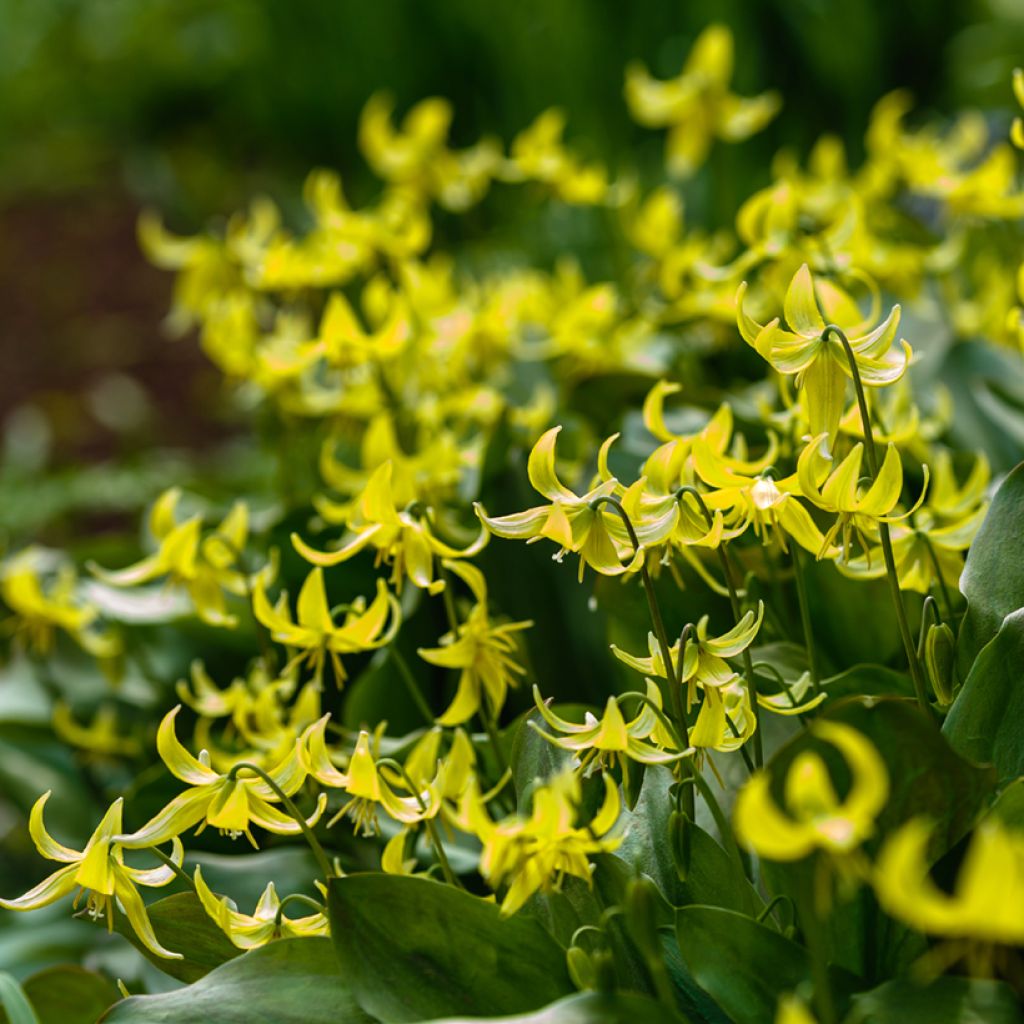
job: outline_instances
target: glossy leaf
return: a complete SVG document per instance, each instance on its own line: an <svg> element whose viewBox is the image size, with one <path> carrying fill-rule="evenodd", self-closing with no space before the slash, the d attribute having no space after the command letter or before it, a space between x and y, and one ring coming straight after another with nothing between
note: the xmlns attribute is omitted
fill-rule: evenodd
<svg viewBox="0 0 1024 1024"><path fill-rule="evenodd" d="M494 903L425 878L368 874L358 874L331 881L328 901L333 939L342 970L361 1006L372 1015L396 1024L447 1015L513 1013L536 1009L573 990L564 965L564 951L538 922L522 914L503 919Z"/></svg>
<svg viewBox="0 0 1024 1024"><path fill-rule="evenodd" d="M1019 1024L1024 1018L1017 1000L1009 987L997 982L956 977L941 977L922 987L901 978L855 997L853 1015L859 1024L963 1024L976 1021L986 1024Z"/></svg>
<svg viewBox="0 0 1024 1024"><path fill-rule="evenodd" d="M121 998L114 983L101 975L75 965L61 965L40 971L25 980L22 987L36 1014L40 1024L93 1024L111 1006Z"/></svg>
<svg viewBox="0 0 1024 1024"><path fill-rule="evenodd" d="M638 1024L649 1021L657 1021L666 1024L685 1024L684 1018L669 1011L650 997L632 993L609 993L585 992L562 999L538 1011L510 1016L452 1017L433 1020L429 1024L518 1024Z"/></svg>
<svg viewBox="0 0 1024 1024"><path fill-rule="evenodd" d="M135 996L117 1003L102 1020L103 1024L234 1024L373 1024L374 1019L360 1009L338 967L330 942L327 938L280 939L221 966L190 986L159 995Z"/></svg>

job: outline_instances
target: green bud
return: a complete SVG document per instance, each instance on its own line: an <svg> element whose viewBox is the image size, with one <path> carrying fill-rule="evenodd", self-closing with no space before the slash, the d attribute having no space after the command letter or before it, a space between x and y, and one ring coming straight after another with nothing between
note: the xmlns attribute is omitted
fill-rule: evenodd
<svg viewBox="0 0 1024 1024"><path fill-rule="evenodd" d="M567 949L566 958L568 972L573 983L579 991L597 989L597 968L591 955L577 945Z"/></svg>
<svg viewBox="0 0 1024 1024"><path fill-rule="evenodd" d="M645 878L635 878L628 883L624 908L628 930L634 941L648 955L652 950L660 955L660 942L658 938L657 903L658 897L653 882Z"/></svg>
<svg viewBox="0 0 1024 1024"><path fill-rule="evenodd" d="M692 848L692 828L693 824L686 813L681 811L675 811L670 815L669 822L670 840L676 871L680 881L685 881L689 874Z"/></svg>
<svg viewBox="0 0 1024 1024"><path fill-rule="evenodd" d="M931 686L941 706L946 707L952 703L955 685L955 639L952 629L945 623L931 625L926 635L924 650L924 662Z"/></svg>

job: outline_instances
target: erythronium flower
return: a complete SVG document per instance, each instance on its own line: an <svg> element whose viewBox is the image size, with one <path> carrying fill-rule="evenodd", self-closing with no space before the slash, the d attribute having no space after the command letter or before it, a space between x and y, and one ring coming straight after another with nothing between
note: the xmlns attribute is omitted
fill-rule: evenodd
<svg viewBox="0 0 1024 1024"><path fill-rule="evenodd" d="M157 734L157 749L170 773L190 786L147 823L133 833L118 836L118 842L126 848L145 848L161 844L196 825L201 829L211 826L234 837L243 834L256 846L251 830L253 824L279 835L297 835L303 830L297 821L274 806L281 798L274 788L250 769L243 766L220 774L210 766L209 756L204 750L195 758L178 740L175 733L175 719L182 706L178 705L163 718ZM307 775L297 741L280 762L266 770L266 774L287 798L298 792ZM320 819L326 804L325 798L321 796L313 813L306 821L310 827Z"/></svg>
<svg viewBox="0 0 1024 1024"><path fill-rule="evenodd" d="M995 819L985 820L975 830L952 891L943 891L931 880L928 846L934 827L926 820L917 818L908 822L888 838L879 855L873 877L874 886L880 902L887 912L926 934L1008 945L1024 945L1024 832L1006 827Z"/></svg>
<svg viewBox="0 0 1024 1024"><path fill-rule="evenodd" d="M900 307L895 305L885 320L872 330L867 331L856 305L841 289L827 281L815 282L805 263L796 273L785 295L784 314L789 330L781 328L777 318L762 326L744 311L745 282L741 285L737 298L738 325L742 337L781 374L796 374L813 435L827 434L831 438L836 438L845 407L845 381L852 373L845 348L833 334L826 337L826 321L819 310L819 300L830 322L846 331L862 384L871 388L896 383L905 373L912 354L910 346L901 339L899 351L892 351L899 323Z"/></svg>
<svg viewBox="0 0 1024 1024"><path fill-rule="evenodd" d="M348 531L337 551L321 552L310 547L296 534L292 534L292 542L298 552L314 565L326 567L335 565L347 560L370 545L377 550L377 563L383 561L392 565L391 583L398 589L406 577L416 586L434 593L443 588L443 581L434 579L434 558L460 559L474 557L486 544L490 536L484 528L477 539L465 549L457 549L438 539L433 533L424 508L413 502L403 510L396 507L392 489L393 463L389 460L381 465L372 475L363 491L353 503L353 511L347 523Z"/></svg>
<svg viewBox="0 0 1024 1024"><path fill-rule="evenodd" d="M738 675L727 663L726 658L738 656L752 643L760 627L764 612L763 602L759 602L757 612L747 611L732 629L718 637L709 637L708 632L709 616L703 616L687 639L681 666L681 682L687 684L688 707L695 700L697 688L720 687L732 682ZM648 637L650 655L646 658L634 656L611 644L611 649L618 659L643 674L668 679L668 674L660 647L652 632ZM679 641L670 648L673 665L679 665Z"/></svg>
<svg viewBox="0 0 1024 1024"><path fill-rule="evenodd" d="M645 703L634 718L627 722L620 707L620 699L610 695L600 720L587 710L583 724L570 722L554 713L542 699L539 689L535 685L533 691L535 704L544 721L559 735L553 736L531 722L538 733L555 746L575 752L586 775L605 767L612 761L617 762L626 776L629 761L645 764L670 764L693 753L693 748L683 750L663 749L653 743L651 738L667 739L657 716L649 704ZM654 682L648 678L646 686L648 700L661 709L660 691Z"/></svg>
<svg viewBox="0 0 1024 1024"><path fill-rule="evenodd" d="M396 790L400 787L406 788L404 778L394 779L395 773L379 766L372 750L370 734L365 730L360 731L354 751L349 755L347 769L343 771L336 767L326 741L326 727L330 716L324 716L309 732L303 745L303 759L309 774L324 786L344 791L350 798L328 823L330 827L347 814L354 820L354 830L361 830L364 836L375 835L378 830L377 814L380 807L395 820L407 825L435 816L441 808L440 795L432 782L420 790L404 796Z"/></svg>
<svg viewBox="0 0 1024 1024"><path fill-rule="evenodd" d="M853 728L839 722L819 721L812 726L813 734L837 748L846 760L851 776L850 788L845 798L839 800L824 761L815 751L803 750L793 760L785 778L785 811L779 807L772 796L770 772L755 772L740 792L735 805L733 823L738 839L759 855L771 860L788 861L801 859L819 849L841 857L851 854L874 832L876 818L888 799L889 785L885 764L869 741Z"/></svg>
<svg viewBox="0 0 1024 1024"><path fill-rule="evenodd" d="M212 625L234 627L238 619L227 612L224 591L239 596L246 595L253 580L265 586L274 575L276 567L273 560L251 580L238 567L249 533L248 509L244 502L237 502L215 531L202 538L202 515L196 514L179 523L174 516L182 494L178 488L172 488L161 495L154 505L150 517L150 531L159 544L157 551L129 567L111 572L94 565L90 568L99 578L114 586L130 587L163 577L187 590L199 617Z"/></svg>
<svg viewBox="0 0 1024 1024"><path fill-rule="evenodd" d="M196 893L208 914L228 937L234 945L242 949L250 949L261 946L274 939L288 937L320 936L329 934L329 923L322 911L300 918L289 918L280 913L281 901L272 882L268 884L259 899L252 915L241 913L232 907L226 897L217 897L209 888L202 876L201 869L197 865L194 877Z"/></svg>
<svg viewBox="0 0 1024 1024"><path fill-rule="evenodd" d="M481 798L474 790L467 791L460 803L459 812L460 826L476 835L483 845L480 862L480 871L492 887L508 886L501 905L502 915L514 914L537 890L548 891L557 885L564 875L571 875L589 882L591 874L589 855L615 851L622 839L610 834L619 816L621 803L617 787L610 776L604 774L605 798L600 809L589 823L578 823L581 800L580 782L576 773L568 772L548 780L534 791L532 808L528 817L514 815L496 823L491 819Z"/></svg>
<svg viewBox="0 0 1024 1024"><path fill-rule="evenodd" d="M44 655L52 651L56 629L64 630L85 650L97 658L113 658L122 651L121 639L111 631L98 628L99 611L77 595L75 571L68 565L60 566L52 583L44 586L43 575L46 554L41 548L29 547L0 564L0 597L14 615L13 622L4 622L16 633L24 634L29 647Z"/></svg>
<svg viewBox="0 0 1024 1024"><path fill-rule="evenodd" d="M714 136L730 142L740 141L759 131L775 116L781 105L779 95L769 91L753 98L740 97L729 90L733 69L733 37L727 26L713 23L698 36L680 74L674 79L662 81L651 78L643 64L633 63L626 68L625 94L630 113L637 122L648 127L668 127L667 154L668 170L674 177L689 177L704 163Z"/></svg>
<svg viewBox="0 0 1024 1024"><path fill-rule="evenodd" d="M704 691L704 698L689 737L693 746L699 750L710 749L725 752L736 751L752 737L757 727L757 720L752 711L749 692L738 676L734 675L730 680L719 685L707 687Z"/></svg>
<svg viewBox="0 0 1024 1024"><path fill-rule="evenodd" d="M515 657L518 649L514 634L532 626L532 621L526 621L492 624L488 613L486 580L480 570L473 566L446 560L445 567L462 578L470 588L476 601L468 616L455 632L450 632L441 638L441 646L430 649L420 648L417 654L432 665L461 670L457 691L450 706L436 721L443 726L454 726L465 722L481 709L486 698L488 715L497 715L504 705L508 687L517 685L518 677L526 672Z"/></svg>
<svg viewBox="0 0 1024 1024"><path fill-rule="evenodd" d="M321 680L325 657L329 655L338 681L346 678L340 655L362 652L386 646L396 634L401 618L400 606L382 579L377 580L377 595L367 608L362 597L353 602L340 624L336 624L327 599L322 568L317 567L309 573L300 591L294 620L290 615L286 593L282 593L275 606L271 606L261 583L256 586L253 595L253 608L255 616L270 632L275 641L299 650L313 666L316 680ZM390 626L385 629L390 614Z"/></svg>
<svg viewBox="0 0 1024 1024"><path fill-rule="evenodd" d="M45 829L43 809L50 795L48 790L37 801L30 812L29 831L38 850L45 858L66 864L20 898L12 900L0 899L0 907L11 910L29 911L51 904L79 887L81 891L75 901L76 908L82 891L87 892L87 912L92 919L106 918L109 930L113 927L112 910L115 902L124 912L136 935L146 948L161 958L181 959L182 954L168 950L162 946L154 932L145 907L136 886L161 887L174 880L175 872L168 864L152 869L137 869L124 864L123 844L118 841L122 826L123 799L119 798L112 804L81 852L69 849L54 840ZM171 861L180 868L183 857L181 842L174 837Z"/></svg>
<svg viewBox="0 0 1024 1024"><path fill-rule="evenodd" d="M497 536L532 541L545 537L560 545L559 560L568 550L580 555L579 576L582 580L585 565L589 565L603 575L615 576L630 571L644 554L639 550L629 564L624 564L621 557L633 555L629 547L617 546L608 527L613 517L601 500L613 496L620 485L614 478L606 480L585 494L577 495L562 484L555 471L555 445L560 425L544 433L532 449L528 462L528 475L533 488L550 500L550 504L502 517L491 518L476 504L477 513L488 529Z"/></svg>
<svg viewBox="0 0 1024 1024"><path fill-rule="evenodd" d="M901 459L895 446L890 444L876 478L866 490L862 487L860 472L864 449L859 442L831 472L829 467L833 460L827 449L827 435L820 435L809 443L798 459L797 475L802 494L820 508L837 516L836 521L825 535L818 557L824 557L837 535L841 535L842 560L849 560L851 538L855 535L866 552L869 548L869 538L879 522L894 523L911 516L924 500L928 482L928 466L923 466L924 485L915 505L905 513L893 515L903 489L903 471Z"/></svg>

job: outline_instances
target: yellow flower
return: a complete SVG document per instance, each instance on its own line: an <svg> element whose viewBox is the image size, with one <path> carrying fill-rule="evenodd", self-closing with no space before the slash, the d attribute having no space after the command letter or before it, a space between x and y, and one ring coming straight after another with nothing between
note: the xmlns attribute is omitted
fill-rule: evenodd
<svg viewBox="0 0 1024 1024"><path fill-rule="evenodd" d="M823 558L837 536L841 534L841 560L849 561L852 537L856 536L865 552L869 551L869 538L880 522L893 523L910 517L923 502L927 489L929 475L927 466L923 466L924 484L916 503L905 513L893 514L903 489L903 471L901 459L894 444L889 444L877 477L865 491L862 487L860 473L864 445L857 443L837 467L829 471L832 458L826 448L828 436L823 434L813 439L798 458L797 476L803 495L820 508L837 516L835 523L826 533L816 557Z"/></svg>
<svg viewBox="0 0 1024 1024"><path fill-rule="evenodd" d="M744 309L746 283L741 284L737 297L737 318L741 336L781 374L795 374L813 435L827 433L831 441L836 437L845 408L846 378L853 376L846 352L840 341L832 333L825 339L826 321L819 309L819 300L829 324L835 324L846 332L861 381L865 386L879 387L894 383L905 373L912 354L909 344L901 339L899 353L891 350L899 326L900 306L894 306L885 320L872 330L868 330L855 303L843 290L825 279L815 282L807 265L803 264L792 279L785 296L784 314L789 330L781 329L778 317L763 325L752 319Z"/></svg>
<svg viewBox="0 0 1024 1024"><path fill-rule="evenodd" d="M579 577L582 581L585 566L589 565L603 575L619 575L631 570L643 555L640 551L632 562L623 565L622 556L633 555L629 545L616 546L609 526L613 515L597 504L602 499L613 495L619 486L615 479L607 479L583 495L577 495L562 484L555 471L555 443L561 427L557 426L544 433L532 449L528 462L528 475L533 488L550 500L550 504L502 517L488 518L478 502L474 506L478 515L489 531L500 537L533 541L546 537L561 546L555 557L559 562L568 550L580 555Z"/></svg>
<svg viewBox="0 0 1024 1024"><path fill-rule="evenodd" d="M1024 70L1016 68L1013 73L1013 91L1018 104L1024 108ZM1011 127L1011 140L1019 149L1024 149L1024 120L1018 115L1014 120Z"/></svg>
<svg viewBox="0 0 1024 1024"><path fill-rule="evenodd" d="M457 691L449 707L436 721L443 726L456 726L468 720L486 704L486 714L497 716L504 705L508 687L517 685L517 677L526 672L516 659L518 647L513 634L532 627L532 620L492 624L488 612L486 580L480 570L471 565L446 560L443 566L464 580L474 595L475 603L466 619L455 631L444 634L437 648L418 650L419 656L429 663L441 667L461 670Z"/></svg>
<svg viewBox="0 0 1024 1024"><path fill-rule="evenodd" d="M260 897L252 915L241 913L232 907L226 897L219 898L210 890L202 876L201 869L197 865L194 877L196 892L205 910L236 947L247 950L261 946L272 940L280 938L329 935L329 922L322 911L300 918L289 918L279 913L282 902L278 896L273 882L269 883Z"/></svg>
<svg viewBox="0 0 1024 1024"><path fill-rule="evenodd" d="M346 678L340 655L373 650L385 646L394 638L401 620L400 606L382 579L377 580L377 595L368 607L361 596L352 603L341 624L337 625L327 600L322 568L317 567L309 573L298 595L295 620L290 615L286 593L282 593L275 606L271 606L261 582L256 584L253 594L253 608L255 616L270 632L274 640L300 652L313 667L315 681L320 682L325 659L329 654L337 680L342 681ZM385 629L390 614L390 626Z"/></svg>
<svg viewBox="0 0 1024 1024"><path fill-rule="evenodd" d="M78 887L87 893L87 912L94 920L106 917L108 929L113 927L112 910L115 902L124 913L140 941L154 954L165 958L180 959L182 954L165 949L156 937L137 886L160 887L169 884L175 877L175 870L166 865L151 869L137 869L124 864L123 844L119 840L122 824L122 799L117 799L111 806L81 852L67 848L55 841L46 830L43 818L43 809L50 795L48 790L37 800L30 814L29 831L38 850L45 858L66 864L21 897L13 900L0 899L0 906L10 910L27 911L46 906L60 899ZM171 857L174 865L181 866L184 848L175 837ZM76 907L82 891L74 902Z"/></svg>
<svg viewBox="0 0 1024 1024"><path fill-rule="evenodd" d="M145 848L158 845L199 824L199 832L211 825L234 838L244 834L253 846L257 845L251 831L253 824L279 835L297 835L302 831L298 822L272 805L281 799L272 787L247 768L219 773L210 766L208 754L204 751L196 758L179 742L175 733L175 720L180 708L179 704L163 718L157 734L157 749L169 772L190 786L136 832L117 836L118 842L126 848ZM301 741L296 743L282 760L265 772L286 796L290 797L299 790L307 776L300 750ZM325 798L321 797L307 823L310 827L319 820L325 807Z"/></svg>
<svg viewBox="0 0 1024 1024"><path fill-rule="evenodd" d="M670 174L677 177L689 177L705 162L713 136L731 142L740 141L760 131L778 113L781 103L777 93L767 92L752 98L742 98L728 90L733 71L733 39L730 30L722 24L711 24L699 35L680 74L675 79L660 81L652 78L641 63L630 64L626 69L625 97L633 119L647 127L668 127L667 163Z"/></svg>
<svg viewBox="0 0 1024 1024"><path fill-rule="evenodd" d="M975 940L984 943L1021 945L1024 941L1024 833L1006 827L994 819L985 820L975 830L952 891L942 891L931 879L928 845L933 829L928 821L918 818L908 822L888 838L879 855L873 878L875 890L882 906L889 913L926 934Z"/></svg>
<svg viewBox="0 0 1024 1024"><path fill-rule="evenodd" d="M251 582L238 566L248 539L248 509L244 502L237 502L215 531L203 538L201 534L202 518L198 513L179 523L175 520L175 511L181 496L180 489L172 488L162 494L153 507L150 517L150 531L159 544L158 550L129 567L113 572L91 564L91 571L101 579L114 586L131 587L162 577L184 588L189 595L200 618L212 625L230 627L237 625L237 617L227 612L224 591L240 596L246 596ZM252 579L265 586L276 570L272 561Z"/></svg>
<svg viewBox="0 0 1024 1024"><path fill-rule="evenodd" d="M885 765L869 741L854 729L839 722L818 721L812 727L813 734L836 747L846 760L851 776L850 790L842 801L838 798L821 755L809 750L801 751L790 765L785 781L785 811L779 808L771 793L771 777L768 771L757 771L738 794L732 822L738 839L759 855L770 860L789 861L801 859L818 849L841 856L853 853L862 842L873 834L876 818L888 798L889 784Z"/></svg>
<svg viewBox="0 0 1024 1024"><path fill-rule="evenodd" d="M14 614L13 631L23 633L30 647L42 654L48 654L53 648L55 630L61 629L68 633L80 646L96 658L107 659L116 657L122 650L121 640L115 633L98 627L99 611L76 594L76 574L69 565L59 565L55 578L48 588L44 586L42 573L46 570L47 555L41 548L29 547L0 564L0 596Z"/></svg>
<svg viewBox="0 0 1024 1024"><path fill-rule="evenodd" d="M514 914L537 890L548 891L556 886L564 875L571 875L589 882L591 873L588 856L617 849L621 839L610 834L619 816L621 805L618 789L610 776L604 774L605 797L601 808L588 824L577 824L581 801L580 781L575 773L569 772L551 779L535 790L530 817L514 815L496 823L490 817L479 795L471 791L462 800L460 810L463 825L483 843L479 869L492 888L508 884L501 906L502 915Z"/></svg>
<svg viewBox="0 0 1024 1024"><path fill-rule="evenodd" d="M350 798L328 823L329 828L347 813L354 821L354 830L361 830L365 837L378 832L377 809L382 808L393 819L407 825L435 816L440 809L440 796L433 782L406 796L396 791L399 786L405 787L405 780L389 768L379 766L372 750L370 734L364 730L360 731L354 751L348 759L347 769L343 772L336 767L326 740L326 728L329 716L324 716L309 732L302 747L303 760L310 775L324 786L344 791Z"/></svg>
<svg viewBox="0 0 1024 1024"><path fill-rule="evenodd" d="M434 593L443 588L443 582L434 578L434 557L456 559L472 557L483 549L489 539L487 531L482 529L477 539L464 549L455 549L434 536L425 507L416 501L401 509L397 508L392 488L393 463L389 460L380 465L370 478L361 494L353 503L353 510L348 520L348 531L337 550L330 552L317 551L309 546L296 534L292 534L292 542L296 550L310 563L323 567L333 566L349 559L367 547L376 548L378 564L382 561L392 565L391 581L397 589L406 577L416 586Z"/></svg>
<svg viewBox="0 0 1024 1024"><path fill-rule="evenodd" d="M600 720L587 710L583 723L570 722L555 714L542 699L539 689L534 685L533 693L536 706L543 719L559 736L553 736L530 722L537 732L554 745L576 754L585 776L608 766L610 762L616 762L622 770L624 778L628 777L629 761L645 764L670 764L693 753L693 749L660 749L668 738L657 716L648 704L644 704L635 717L627 723L620 706L621 699L610 695ZM660 690L649 678L646 682L646 695L660 710L661 706Z"/></svg>
<svg viewBox="0 0 1024 1024"><path fill-rule="evenodd" d="M78 749L88 758L105 757L137 757L141 752L141 745L135 736L121 734L118 729L118 718L115 708L109 705L102 705L96 712L88 726L80 725L73 717L70 706L61 699L54 704L51 723L54 733L67 744Z"/></svg>

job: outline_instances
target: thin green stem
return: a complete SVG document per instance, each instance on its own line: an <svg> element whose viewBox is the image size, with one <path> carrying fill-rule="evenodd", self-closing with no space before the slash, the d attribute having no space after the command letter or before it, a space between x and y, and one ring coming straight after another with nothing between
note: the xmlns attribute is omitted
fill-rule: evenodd
<svg viewBox="0 0 1024 1024"><path fill-rule="evenodd" d="M805 644L808 654L808 662L813 692L816 696L820 691L820 673L810 614L810 610L804 573L804 566L798 545L793 541L792 548L792 559L802 628Z"/></svg>
<svg viewBox="0 0 1024 1024"><path fill-rule="evenodd" d="M183 868L183 867L158 848L156 846L148 848L161 862L171 869L178 878L185 883L190 890L195 892L196 887L194 881Z"/></svg>
<svg viewBox="0 0 1024 1024"><path fill-rule="evenodd" d="M289 903L301 903L308 906L317 913L323 914L325 910L324 906L311 897L297 893L287 894L281 901L275 914L275 928L280 929L284 914L285 909Z"/></svg>
<svg viewBox="0 0 1024 1024"><path fill-rule="evenodd" d="M838 1024L838 1015L831 986L826 947L825 918L819 906L819 893L823 888L822 871L827 870L827 865L819 854L815 869L815 878L806 886L800 906L803 932L810 953L815 1005L820 1024Z"/></svg>
<svg viewBox="0 0 1024 1024"><path fill-rule="evenodd" d="M707 805L714 821L727 854L741 874L747 877L748 872L730 823L715 795L713 789L701 772L694 771L691 776L695 785L699 790Z"/></svg>
<svg viewBox="0 0 1024 1024"><path fill-rule="evenodd" d="M451 867L433 819L429 817L423 817L423 823L443 874L447 882L457 888L462 888L461 884ZM391 758L382 758L377 762L378 768L387 767L399 774L407 788L414 796L422 812L426 814L428 808L419 789L409 776L403 765Z"/></svg>
<svg viewBox="0 0 1024 1024"><path fill-rule="evenodd" d="M893 552L889 524L880 518L878 525L881 544L889 587L897 619L898 628L908 661L917 699L923 711L934 721L923 672L917 655L904 604ZM855 389L865 442L865 455L872 481L878 480L878 466L872 427L865 392L853 350L844 332L834 324L828 324L822 334L822 340L827 341L830 334L836 335L844 350Z"/></svg>
<svg viewBox="0 0 1024 1024"><path fill-rule="evenodd" d="M678 679L671 651L671 647L654 586L647 567L646 552L641 564L640 572L654 630L661 652L666 674L667 695L684 749L690 746L686 717L682 702L681 687L672 683ZM618 499L613 496L604 496L591 503L591 508L597 511L602 504L608 504L622 520L633 549L634 558L642 549L630 517ZM692 821L695 813L695 806L692 790L689 790L687 810Z"/></svg>
<svg viewBox="0 0 1024 1024"><path fill-rule="evenodd" d="M322 846L300 810L269 774L257 765L250 762L239 762L232 767L227 776L229 780L235 779L240 771L247 770L259 777L271 790L280 801L289 815L295 820L312 851L325 880L332 877L335 873Z"/></svg>
<svg viewBox="0 0 1024 1024"><path fill-rule="evenodd" d="M953 623L953 602L942 573L941 567L931 541L926 532L918 530L917 538L923 542L937 580L939 592L942 596L945 609L945 617L948 622Z"/></svg>
<svg viewBox="0 0 1024 1024"><path fill-rule="evenodd" d="M757 768L763 767L764 760L760 713L754 676L749 649L745 648L741 653L744 671L745 682L755 724L754 734L751 738L754 751L754 763ZM723 542L716 547L729 597L734 620L738 624L742 616L742 609L725 543ZM714 519L701 494L695 487L688 485L679 489L677 496L679 500L688 495L692 496L704 517L709 529L713 526Z"/></svg>

